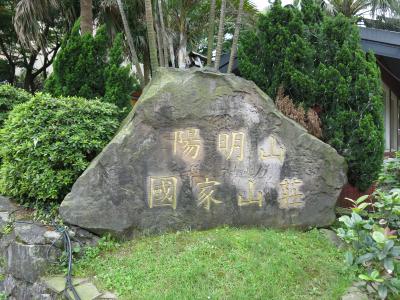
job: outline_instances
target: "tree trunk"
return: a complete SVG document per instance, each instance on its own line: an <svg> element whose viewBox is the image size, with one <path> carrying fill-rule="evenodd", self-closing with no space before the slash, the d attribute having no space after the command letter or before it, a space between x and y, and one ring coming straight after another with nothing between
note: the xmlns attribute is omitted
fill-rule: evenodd
<svg viewBox="0 0 400 300"><path fill-rule="evenodd" d="M227 73L231 73L234 61L236 54L238 42L239 32L240 32L241 20L242 11L243 11L244 0L240 0L235 28L232 44L229 62Z"/></svg>
<svg viewBox="0 0 400 300"><path fill-rule="evenodd" d="M214 67L218 72L220 63L222 49L224 38L224 20L225 12L226 0L222 0L221 7L220 17L219 24L219 28L218 35L216 52L215 63Z"/></svg>
<svg viewBox="0 0 400 300"><path fill-rule="evenodd" d="M182 30L180 33L180 39L178 51L178 67L181 69L185 69L186 67L187 49L187 38L184 32Z"/></svg>
<svg viewBox="0 0 400 300"><path fill-rule="evenodd" d="M93 30L93 19L92 4L92 0L80 0L80 21L81 33L82 35L87 33L92 34Z"/></svg>
<svg viewBox="0 0 400 300"><path fill-rule="evenodd" d="M168 36L168 41L170 56L171 64L174 69L176 67L175 60L175 54L173 45L173 41L172 36Z"/></svg>
<svg viewBox="0 0 400 300"><path fill-rule="evenodd" d="M9 63L10 72L8 78L8 82L12 85L16 84L15 83L15 77L16 67L14 63L10 64Z"/></svg>
<svg viewBox="0 0 400 300"><path fill-rule="evenodd" d="M148 38L148 43L150 55L151 69L152 74L153 76L155 72L158 67L157 56L157 49L155 36L152 9L152 5L151 0L145 0L145 7L146 23Z"/></svg>
<svg viewBox="0 0 400 300"><path fill-rule="evenodd" d="M208 42L207 61L207 66L211 67L212 65L212 56L214 37L214 30L215 16L215 12L216 0L211 0L210 7L209 23L208 34Z"/></svg>
<svg viewBox="0 0 400 300"><path fill-rule="evenodd" d="M34 81L35 77L33 76L34 64L36 60L37 56L37 53L33 52L30 56L29 59L29 63L28 61L24 59L25 62L24 67L26 71L25 77L24 80L24 88L25 90L30 92L33 93L35 89L34 86Z"/></svg>
<svg viewBox="0 0 400 300"><path fill-rule="evenodd" d="M156 36L157 40L158 56L159 66L164 66L164 57L163 48L162 37L161 28L160 28L158 15L156 12L156 18L155 22L156 26Z"/></svg>
<svg viewBox="0 0 400 300"><path fill-rule="evenodd" d="M149 83L150 79L150 58L149 53L150 52L146 51L144 53L144 65L143 63L144 69L144 76L145 84L147 85Z"/></svg>
<svg viewBox="0 0 400 300"><path fill-rule="evenodd" d="M135 49L133 40L132 36L126 16L122 2L122 0L117 0L118 5L121 16L123 23L124 29L131 55L131 59L134 65L135 65L136 73L138 77L141 88L143 89L145 85L145 82L142 71L137 54L136 50Z"/></svg>
<svg viewBox="0 0 400 300"><path fill-rule="evenodd" d="M167 67L169 66L168 53L168 40L166 31L165 26L163 13L162 6L162 1L160 0L158 0L159 13L161 26L162 40L163 44L164 58L164 66Z"/></svg>

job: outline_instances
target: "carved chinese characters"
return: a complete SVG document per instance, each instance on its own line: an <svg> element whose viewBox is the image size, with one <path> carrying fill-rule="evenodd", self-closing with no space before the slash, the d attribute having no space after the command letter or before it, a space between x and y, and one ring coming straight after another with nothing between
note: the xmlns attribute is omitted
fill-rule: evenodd
<svg viewBox="0 0 400 300"><path fill-rule="evenodd" d="M265 161L277 160L278 161L282 164L283 164L285 156L285 151L286 151L284 146L280 144L274 136L269 136L261 145L259 148L259 156L260 160Z"/></svg>
<svg viewBox="0 0 400 300"><path fill-rule="evenodd" d="M228 133L220 133L218 136L218 151L228 160L233 160L242 161L244 157L245 134L242 132L232 132Z"/></svg>
<svg viewBox="0 0 400 300"><path fill-rule="evenodd" d="M193 229L208 229L223 225L242 226L294 227L329 226L335 218L335 204L346 178L346 162L333 148L307 133L305 129L283 115L276 107L273 101L251 82L234 75L193 68L185 71L171 68L158 68L134 108L111 141L91 163L75 183L61 205L60 212L64 222L82 227L99 234L109 233L130 237L141 231L160 232Z"/></svg>
<svg viewBox="0 0 400 300"><path fill-rule="evenodd" d="M250 179L248 182L248 189L247 198L239 192L238 197L238 206L245 206L255 204L259 206L260 207L262 207L263 203L263 195L261 191L255 191L254 185L254 181Z"/></svg>
<svg viewBox="0 0 400 300"><path fill-rule="evenodd" d="M149 208L158 207L169 206L176 210L177 200L177 177L150 177L149 188Z"/></svg>
<svg viewBox="0 0 400 300"><path fill-rule="evenodd" d="M284 209L295 208L300 208L304 206L304 194L300 192L300 188L304 182L298 179L294 178L292 179L284 179L280 184L280 193L278 201L279 201L279 207Z"/></svg>
<svg viewBox="0 0 400 300"><path fill-rule="evenodd" d="M188 129L178 130L173 132L173 154L179 156L183 159L188 162L201 159L203 147L201 137L200 139L199 129L193 128L186 128Z"/></svg>
<svg viewBox="0 0 400 300"><path fill-rule="evenodd" d="M216 199L215 199L213 195L215 191L215 186L220 185L220 183L216 181L210 181L207 177L204 182L201 182L197 184L198 192L198 206L201 206L210 211L211 203L218 204L222 203L223 202Z"/></svg>
<svg viewBox="0 0 400 300"><path fill-rule="evenodd" d="M176 130L172 133L172 154L182 159L189 164L190 170L201 168L201 160L204 152L200 129L196 128L184 128ZM150 208L161 207L170 207L175 210L177 206L177 194L179 193L177 185L178 179L174 176L163 176L159 177L155 176L150 176L148 180L148 202ZM249 173L245 178L240 180L237 192L237 207L253 206L261 208L267 200L263 188L258 188L256 183L265 179L268 186L268 180L280 174L274 174L274 176L267 176L269 172L276 172L276 168L266 169L262 176L257 176L251 177ZM248 140L245 131L237 131L227 132L226 131L218 133L217 138L216 150L222 157L223 161L228 161L240 163L245 159ZM197 200L197 207L201 207L209 211L213 206L223 204L222 200L216 198L215 194L217 187L223 185L223 180L210 179L207 174L199 183L198 177L199 173L195 174L197 181L193 186L192 192ZM304 196L300 190L302 185L302 181L298 179L285 179L279 183L279 209L302 208L304 205ZM273 162L278 162L281 166L284 162L286 150L283 144L275 137L271 135L264 139L258 146L257 160L264 163ZM189 171L189 176L194 176L193 171Z"/></svg>

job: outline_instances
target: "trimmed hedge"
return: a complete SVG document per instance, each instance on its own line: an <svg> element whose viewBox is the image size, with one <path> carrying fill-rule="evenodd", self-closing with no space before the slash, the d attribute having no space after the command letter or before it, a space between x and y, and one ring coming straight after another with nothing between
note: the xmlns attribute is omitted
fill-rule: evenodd
<svg viewBox="0 0 400 300"><path fill-rule="evenodd" d="M48 94L39 93L29 101L18 106L12 111L0 132L0 157L3 163L0 168L0 193L10 196L24 203L35 202L60 202L69 191L72 185L80 174L85 170L89 163L111 139L119 126L118 117L118 108L114 105L94 100L89 101L82 98L54 98Z"/></svg>

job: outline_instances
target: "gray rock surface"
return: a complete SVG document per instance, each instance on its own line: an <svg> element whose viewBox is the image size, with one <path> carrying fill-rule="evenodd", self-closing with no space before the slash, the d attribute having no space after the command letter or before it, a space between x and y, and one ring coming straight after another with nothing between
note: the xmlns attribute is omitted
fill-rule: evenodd
<svg viewBox="0 0 400 300"><path fill-rule="evenodd" d="M38 282L31 284L21 280L16 279L10 275L5 278L3 282L3 291L6 296L8 300L52 300L61 299L61 297L58 297L57 294L53 293L47 289L47 287L42 284Z"/></svg>
<svg viewBox="0 0 400 300"><path fill-rule="evenodd" d="M340 249L344 249L346 246L345 242L337 235L335 231L328 229L323 228L319 230L334 246Z"/></svg>
<svg viewBox="0 0 400 300"><path fill-rule="evenodd" d="M346 180L346 165L344 160L333 148L307 133L305 129L279 112L271 99L252 83L234 75L229 75L196 69L184 71L173 69L160 68L115 137L80 177L62 203L60 213L65 222L85 228L96 233L110 232L117 235L130 236L137 231L158 232L190 228L205 229L224 224L237 226L244 225L257 225L279 227L327 226L335 220L334 207L339 193Z"/></svg>
<svg viewBox="0 0 400 300"><path fill-rule="evenodd" d="M23 222L18 222L14 224L14 229L17 240L25 244L32 245L41 245L46 244L45 234L47 230L43 225L34 223L32 222L25 222L21 221Z"/></svg>
<svg viewBox="0 0 400 300"><path fill-rule="evenodd" d="M0 211L2 212L6 211L8 212L12 212L16 210L17 210L17 206L7 197L3 196L0 195Z"/></svg>
<svg viewBox="0 0 400 300"><path fill-rule="evenodd" d="M56 289L64 289L65 285L65 280L64 276L56 276L48 281L41 278L50 266L60 258L63 250L63 242L61 234L54 227L29 220L29 212L22 207L15 204L6 197L0 196L0 227L4 228L0 235L0 299L3 294L7 299L14 300L49 300L64 299L64 295ZM68 230L73 246L83 248L87 246L95 246L99 238L86 230L77 227L73 227ZM73 280L74 285L87 284L90 280L77 278ZM100 295L100 292L93 292L92 286L89 286L90 295ZM82 296L88 291L83 286ZM3 226L7 225L7 231ZM17 213L21 213L19 217Z"/></svg>
<svg viewBox="0 0 400 300"><path fill-rule="evenodd" d="M48 262L46 258L47 258L47 252L48 246L36 245L26 245L15 242L8 247L8 251L7 264L8 262L7 271L18 279L24 280L28 282L33 283L42 275Z"/></svg>

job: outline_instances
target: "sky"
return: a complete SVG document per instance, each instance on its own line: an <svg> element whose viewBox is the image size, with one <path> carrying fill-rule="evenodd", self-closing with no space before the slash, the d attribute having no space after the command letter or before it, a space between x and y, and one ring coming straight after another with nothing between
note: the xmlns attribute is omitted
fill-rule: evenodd
<svg viewBox="0 0 400 300"><path fill-rule="evenodd" d="M254 3L259 11L263 11L269 4L268 0L251 0L252 3ZM293 2L292 0L282 0L282 4L285 5L289 4Z"/></svg>

